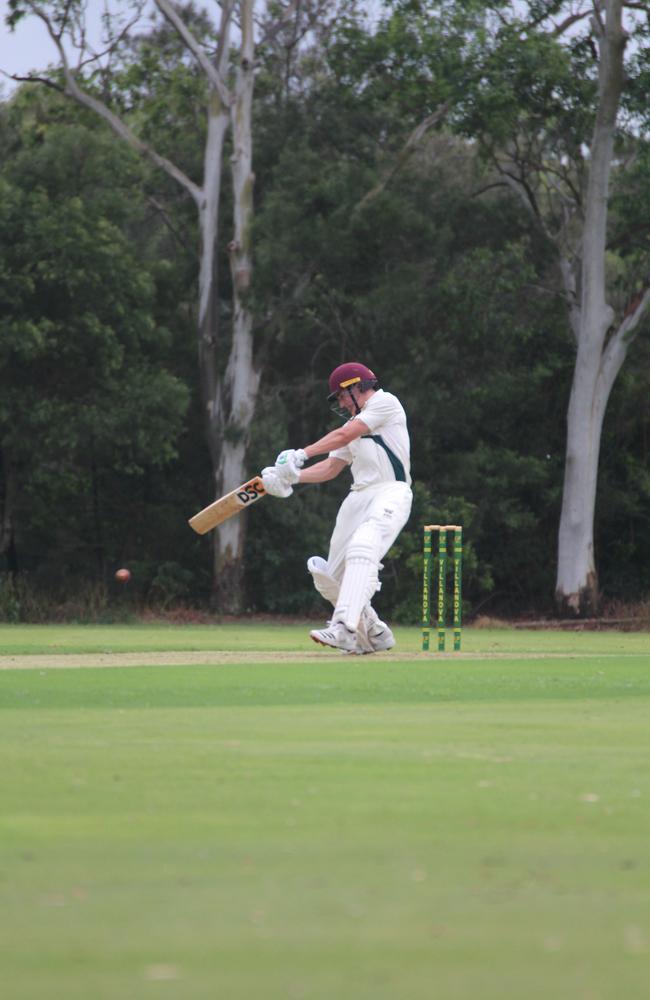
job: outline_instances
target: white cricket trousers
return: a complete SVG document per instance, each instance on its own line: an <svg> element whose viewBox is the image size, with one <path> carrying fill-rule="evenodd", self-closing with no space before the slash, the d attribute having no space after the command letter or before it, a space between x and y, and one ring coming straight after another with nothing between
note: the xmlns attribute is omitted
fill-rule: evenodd
<svg viewBox="0 0 650 1000"><path fill-rule="evenodd" d="M381 560L390 548L409 518L412 504L412 491L405 482L380 483L350 493L340 506L331 540L327 561L329 574L340 582L343 578L348 551L355 535L359 537L359 529L366 525L369 529L368 538L372 538L373 558L378 568Z"/></svg>

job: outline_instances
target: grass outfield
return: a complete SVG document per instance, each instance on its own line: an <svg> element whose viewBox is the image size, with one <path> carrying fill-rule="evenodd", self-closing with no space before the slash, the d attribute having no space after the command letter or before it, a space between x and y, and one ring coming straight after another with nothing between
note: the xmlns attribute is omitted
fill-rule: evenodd
<svg viewBox="0 0 650 1000"><path fill-rule="evenodd" d="M345 657L309 644L302 626L46 627L0 626L0 996L5 1000L139 1000L162 997L178 1000L476 1000L640 1000L648 995L650 948L650 635L466 630L461 656L420 655L418 630L398 630L399 652L381 657ZM241 655L240 661L164 663L168 652ZM95 667L98 655L159 654L161 662ZM81 657L85 669L60 667L62 656ZM56 670L28 655L49 656Z"/></svg>
<svg viewBox="0 0 650 1000"><path fill-rule="evenodd" d="M125 626L107 625L16 625L0 624L0 660L2 655L194 651L243 651L310 652L318 649L307 637L309 628L320 627L322 622L291 625L265 624L187 625L181 626L158 623ZM463 628L462 654L511 655L582 655L586 654L625 655L650 652L650 634L637 632L596 631L574 632L564 630L482 629ZM420 653L422 633L417 628L399 628L395 630L398 642L394 657L401 652ZM447 650L451 649L451 630L447 631ZM435 629L431 630L432 651L436 641ZM458 658L458 654L448 653L449 657Z"/></svg>

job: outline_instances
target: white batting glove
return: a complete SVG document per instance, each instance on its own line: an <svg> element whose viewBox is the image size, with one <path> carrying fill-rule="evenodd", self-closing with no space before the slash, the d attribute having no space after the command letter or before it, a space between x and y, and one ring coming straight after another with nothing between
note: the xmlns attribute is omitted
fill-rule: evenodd
<svg viewBox="0 0 650 1000"><path fill-rule="evenodd" d="M299 472L307 459L307 455L303 449L288 449L281 452L276 459L275 467L279 475L284 482L290 484L296 484L299 480Z"/></svg>
<svg viewBox="0 0 650 1000"><path fill-rule="evenodd" d="M281 478L276 467L267 467L262 470L261 475L264 485L266 491L269 495L282 498L288 498L293 492L293 487Z"/></svg>

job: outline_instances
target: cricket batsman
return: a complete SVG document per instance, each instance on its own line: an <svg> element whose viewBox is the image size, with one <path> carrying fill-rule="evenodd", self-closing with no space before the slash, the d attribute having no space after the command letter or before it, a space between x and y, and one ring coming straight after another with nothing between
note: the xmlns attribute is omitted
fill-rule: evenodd
<svg viewBox="0 0 650 1000"><path fill-rule="evenodd" d="M329 401L335 411L347 420L343 425L303 448L283 450L274 464L261 471L266 491L273 496L289 497L295 484L321 483L333 479L350 465L352 476L351 490L339 509L327 557L313 556L306 562L316 589L335 608L326 628L312 630L309 635L315 642L350 653L362 654L388 650L396 644L390 626L380 620L371 603L373 595L380 589L379 574L383 558L408 520L412 503L410 468L410 443L405 412L396 396L381 389L374 373L362 363L349 362L336 367L329 377ZM304 469L306 460L325 454L324 459Z"/></svg>

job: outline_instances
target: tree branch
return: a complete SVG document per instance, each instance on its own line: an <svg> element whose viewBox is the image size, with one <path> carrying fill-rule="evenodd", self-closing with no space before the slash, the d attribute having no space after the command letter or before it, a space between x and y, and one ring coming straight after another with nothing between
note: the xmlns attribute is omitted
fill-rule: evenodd
<svg viewBox="0 0 650 1000"><path fill-rule="evenodd" d="M498 181L489 183L469 193L469 198L476 198L494 189L507 187L506 182L504 181Z"/></svg>
<svg viewBox="0 0 650 1000"><path fill-rule="evenodd" d="M0 70L1 75L16 82L38 83L61 93L65 93L65 88L47 78L32 75L24 76L17 74L7 74L4 70Z"/></svg>
<svg viewBox="0 0 650 1000"><path fill-rule="evenodd" d="M600 3L596 0L592 0L593 10L593 14L591 18L591 22L594 29L594 33L599 37L604 37L606 29L602 17Z"/></svg>
<svg viewBox="0 0 650 1000"><path fill-rule="evenodd" d="M550 162L537 162L531 159L529 162L530 166L541 175L545 173L550 176L557 179L560 183L566 185L572 197L574 204L580 209L582 200L580 192L571 179L567 171L555 168ZM556 183L553 186L557 194L561 197L566 198L558 188Z"/></svg>
<svg viewBox="0 0 650 1000"><path fill-rule="evenodd" d="M650 305L650 280L648 280L642 292L638 295L629 303L616 335L628 339L632 333L639 325Z"/></svg>
<svg viewBox="0 0 650 1000"><path fill-rule="evenodd" d="M600 377L607 392L609 392L625 359L629 345L634 336L636 330L647 311L650 304L650 280L640 295L631 303L618 328L610 337L603 352L600 368Z"/></svg>
<svg viewBox="0 0 650 1000"><path fill-rule="evenodd" d="M359 212L384 191L394 176L403 168L417 148L427 131L440 122L444 117L448 109L448 103L444 103L433 113L419 123L409 136L404 146L400 152L394 159L377 185L366 194L357 204L352 211Z"/></svg>
<svg viewBox="0 0 650 1000"><path fill-rule="evenodd" d="M591 15L591 11L585 11L568 15L563 21L558 24L554 24L553 36L557 37L563 34L578 21L583 20Z"/></svg>
<svg viewBox="0 0 650 1000"><path fill-rule="evenodd" d="M44 24L58 51L65 82L64 92L81 105L91 110L104 120L120 138L140 154L147 157L181 185L191 196L199 207L203 197L202 190L175 165L137 137L120 117L116 114L104 103L83 90L78 84L74 73L70 68L65 51L62 44L60 32L56 32L50 18L41 11L32 0L27 0L28 5L32 11Z"/></svg>
<svg viewBox="0 0 650 1000"><path fill-rule="evenodd" d="M296 11L298 7L298 0L291 0L291 1L276 21L272 23L263 36L259 39L258 48L264 46L275 38Z"/></svg>
<svg viewBox="0 0 650 1000"><path fill-rule="evenodd" d="M510 189L515 192L529 212L539 225L543 225L541 214L534 194L529 184L525 181L523 177L516 177L506 169L497 163L497 169L504 178L505 182Z"/></svg>
<svg viewBox="0 0 650 1000"><path fill-rule="evenodd" d="M229 42L229 26L233 11L235 0L221 0L220 4L221 8L221 18L217 48L214 57L214 64L218 71L221 76L221 68L227 55L227 50Z"/></svg>
<svg viewBox="0 0 650 1000"><path fill-rule="evenodd" d="M192 241L184 235L174 223L164 206L153 196L149 196L147 200L161 218L163 222L177 242L187 251L193 251Z"/></svg>
<svg viewBox="0 0 650 1000"><path fill-rule="evenodd" d="M99 52L90 50L92 54L86 58L79 61L76 68L77 72L108 55L112 54L120 43L128 34L141 17L142 10L140 8L137 13L131 20L127 22L119 33L110 43L106 48ZM85 41L84 43L84 51L86 50Z"/></svg>
<svg viewBox="0 0 650 1000"><path fill-rule="evenodd" d="M166 19L176 31L207 77L212 86L216 90L224 105L229 108L232 102L232 96L223 79L213 63L187 26L179 16L174 6L167 0L154 0L155 4ZM227 5L226 19L230 17L230 5ZM222 15L222 30L225 26ZM224 34L223 29L220 35Z"/></svg>

